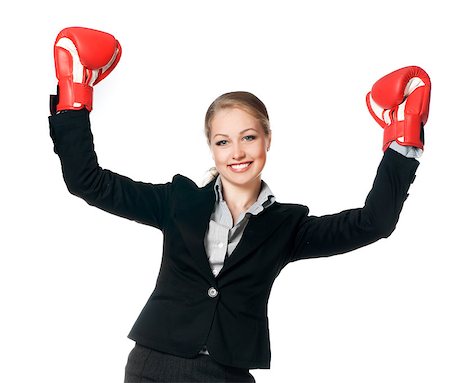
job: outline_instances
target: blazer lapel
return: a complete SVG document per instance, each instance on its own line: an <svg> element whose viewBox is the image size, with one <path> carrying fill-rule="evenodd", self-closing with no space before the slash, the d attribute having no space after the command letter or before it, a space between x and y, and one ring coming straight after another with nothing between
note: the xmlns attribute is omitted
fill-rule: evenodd
<svg viewBox="0 0 450 383"><path fill-rule="evenodd" d="M175 220L188 250L197 263L203 275L211 281L215 278L211 270L204 245L204 240L215 201L215 196L213 188L214 181L203 188L188 188L180 191L179 201L175 210ZM226 259L223 267L219 275L233 267L241 261L270 237L273 232L281 225L288 215L285 213L285 209L278 203L276 202L258 215L251 217L244 231L243 236L238 245L231 255Z"/></svg>
<svg viewBox="0 0 450 383"><path fill-rule="evenodd" d="M175 221L179 229L188 250L197 263L203 275L208 277L209 280L215 279L213 274L212 274L204 245L204 240L210 217L214 207L215 197L212 185L214 182L211 183L204 188L183 190L181 194L180 202L175 210Z"/></svg>
<svg viewBox="0 0 450 383"><path fill-rule="evenodd" d="M258 215L250 217L249 221L245 229L242 237L233 253L227 258L219 275L225 272L240 262L262 244L265 240L269 239L271 235L283 222L287 218L287 214L284 214L284 208L276 202Z"/></svg>

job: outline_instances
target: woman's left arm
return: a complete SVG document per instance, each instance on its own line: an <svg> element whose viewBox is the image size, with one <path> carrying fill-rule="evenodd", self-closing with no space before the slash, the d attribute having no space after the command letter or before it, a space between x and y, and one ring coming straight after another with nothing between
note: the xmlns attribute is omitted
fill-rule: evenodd
<svg viewBox="0 0 450 383"><path fill-rule="evenodd" d="M353 250L387 237L394 231L404 203L408 196L409 187L414 180L419 163L416 159L407 157L389 148L385 153L379 166L372 188L365 201L364 207L346 210L336 214L321 216L307 216L299 225L296 236L295 245L289 261L294 261L300 259L319 257L339 254Z"/></svg>
<svg viewBox="0 0 450 383"><path fill-rule="evenodd" d="M319 217L308 216L300 222L296 236L294 249L290 261L299 259L332 255L347 252L387 237L394 231L405 200L408 196L408 190L415 177L415 173L419 163L416 159L411 157L420 156L424 147L424 126L428 119L431 85L430 77L421 67L411 66L396 70L378 80L367 95L366 100L369 111L374 119L384 129L383 144L384 156L379 166L373 186L367 197L363 208L347 210L337 214Z"/></svg>

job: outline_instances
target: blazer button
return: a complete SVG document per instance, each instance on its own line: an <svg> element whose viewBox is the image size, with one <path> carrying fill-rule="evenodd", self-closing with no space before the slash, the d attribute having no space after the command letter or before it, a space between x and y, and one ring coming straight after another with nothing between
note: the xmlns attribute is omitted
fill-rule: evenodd
<svg viewBox="0 0 450 383"><path fill-rule="evenodd" d="M214 298L218 295L218 291L213 287L211 287L208 289L208 293L209 297Z"/></svg>

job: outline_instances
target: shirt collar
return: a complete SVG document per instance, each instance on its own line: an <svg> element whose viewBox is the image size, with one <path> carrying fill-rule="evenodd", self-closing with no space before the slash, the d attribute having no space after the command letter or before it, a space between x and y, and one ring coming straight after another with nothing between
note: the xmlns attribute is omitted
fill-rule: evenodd
<svg viewBox="0 0 450 383"><path fill-rule="evenodd" d="M261 189L256 202L246 211L251 214L256 215L275 202L275 197L267 184L262 180L261 183ZM222 184L220 174L216 180L214 186L215 193L216 197L216 202L224 202L222 191Z"/></svg>

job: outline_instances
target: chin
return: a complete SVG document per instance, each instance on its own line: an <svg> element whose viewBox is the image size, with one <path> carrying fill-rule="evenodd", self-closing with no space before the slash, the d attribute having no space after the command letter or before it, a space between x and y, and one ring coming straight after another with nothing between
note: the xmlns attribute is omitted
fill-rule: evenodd
<svg viewBox="0 0 450 383"><path fill-rule="evenodd" d="M260 182L261 178L261 174L229 174L229 172L226 176L222 175L222 180L224 177L227 181L236 185L243 186L257 182Z"/></svg>

